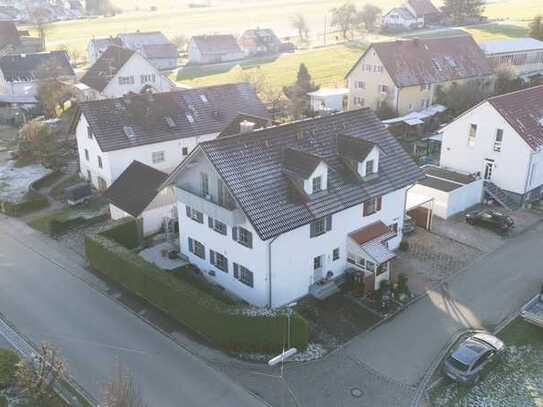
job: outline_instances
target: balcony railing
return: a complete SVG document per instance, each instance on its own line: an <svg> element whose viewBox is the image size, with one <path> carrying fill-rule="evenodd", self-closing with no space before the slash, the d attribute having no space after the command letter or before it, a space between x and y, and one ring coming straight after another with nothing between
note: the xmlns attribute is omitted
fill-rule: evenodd
<svg viewBox="0 0 543 407"><path fill-rule="evenodd" d="M245 217L242 211L231 204L225 205L220 204L211 196L201 196L201 194L193 192L184 188L177 187L176 192L177 200L184 204L228 225L232 226L245 222Z"/></svg>

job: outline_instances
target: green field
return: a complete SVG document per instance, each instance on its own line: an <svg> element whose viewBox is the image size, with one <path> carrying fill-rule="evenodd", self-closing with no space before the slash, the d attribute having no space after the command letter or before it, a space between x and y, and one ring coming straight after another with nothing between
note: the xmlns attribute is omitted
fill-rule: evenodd
<svg viewBox="0 0 543 407"><path fill-rule="evenodd" d="M260 72L275 91L295 81L297 72L300 64L305 63L314 81L322 86L339 87L344 87L344 76L364 51L360 48L350 48L343 46L332 47L302 51L292 54L284 54L276 59L261 59L254 62L235 65L221 65L206 67L187 67L180 71L178 81L190 86L200 86L243 81L245 72Z"/></svg>

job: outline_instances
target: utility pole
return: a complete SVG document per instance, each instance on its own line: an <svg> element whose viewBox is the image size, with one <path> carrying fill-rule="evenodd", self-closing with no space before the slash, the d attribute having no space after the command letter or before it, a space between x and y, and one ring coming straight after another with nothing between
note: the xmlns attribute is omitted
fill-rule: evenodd
<svg viewBox="0 0 543 407"><path fill-rule="evenodd" d="M324 28L323 43L324 47L326 47L327 41L327 15L326 13L324 20Z"/></svg>

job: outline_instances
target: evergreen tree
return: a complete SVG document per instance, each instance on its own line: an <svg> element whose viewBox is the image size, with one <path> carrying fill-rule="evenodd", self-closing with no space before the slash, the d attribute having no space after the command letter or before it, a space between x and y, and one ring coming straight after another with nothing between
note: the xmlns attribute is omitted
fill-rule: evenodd
<svg viewBox="0 0 543 407"><path fill-rule="evenodd" d="M484 0L444 0L444 6L442 7L442 11L452 22L457 24L461 24L467 21L468 19L481 18L484 10Z"/></svg>
<svg viewBox="0 0 543 407"><path fill-rule="evenodd" d="M297 79L295 83L282 89L285 95L289 100L287 108L289 115L295 119L297 119L311 114L309 93L318 90L319 86L314 83L308 70L305 64L301 63L297 75Z"/></svg>
<svg viewBox="0 0 543 407"><path fill-rule="evenodd" d="M532 21L529 26L530 30L530 31L529 35L533 38L537 39L538 40L543 40L543 15L537 15Z"/></svg>

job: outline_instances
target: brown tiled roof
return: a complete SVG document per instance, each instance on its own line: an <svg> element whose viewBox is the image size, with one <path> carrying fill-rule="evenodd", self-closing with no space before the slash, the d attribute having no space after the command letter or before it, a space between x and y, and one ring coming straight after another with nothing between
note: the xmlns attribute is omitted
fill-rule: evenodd
<svg viewBox="0 0 543 407"><path fill-rule="evenodd" d="M378 221L372 224L353 232L349 235L354 241L360 245L362 245L368 242L386 234L391 231L382 221Z"/></svg>
<svg viewBox="0 0 543 407"><path fill-rule="evenodd" d="M526 142L534 150L543 146L543 86L537 86L531 88L488 99L488 101Z"/></svg>
<svg viewBox="0 0 543 407"><path fill-rule="evenodd" d="M192 39L195 43L202 54L225 53L238 53L242 52L236 40L232 34L228 34L226 35L209 35L193 36Z"/></svg>
<svg viewBox="0 0 543 407"><path fill-rule="evenodd" d="M133 55L136 51L114 45L112 45L105 50L100 57L89 69L81 79L82 83L100 92L102 92L107 86L111 80L124 65Z"/></svg>
<svg viewBox="0 0 543 407"><path fill-rule="evenodd" d="M417 17L422 17L426 15L439 14L440 12L433 4L430 0L408 0L408 4L412 7L415 12Z"/></svg>
<svg viewBox="0 0 543 407"><path fill-rule="evenodd" d="M418 85L440 83L463 79L489 76L493 74L493 69L483 52L470 35L456 37L425 39L401 40L377 43L372 44L366 53L372 50L376 51L386 70L399 88ZM347 77L358 64L360 60L353 66Z"/></svg>
<svg viewBox="0 0 543 407"><path fill-rule="evenodd" d="M0 48L3 48L9 45L16 46L21 46L20 34L16 27L15 23L10 21L0 21Z"/></svg>

